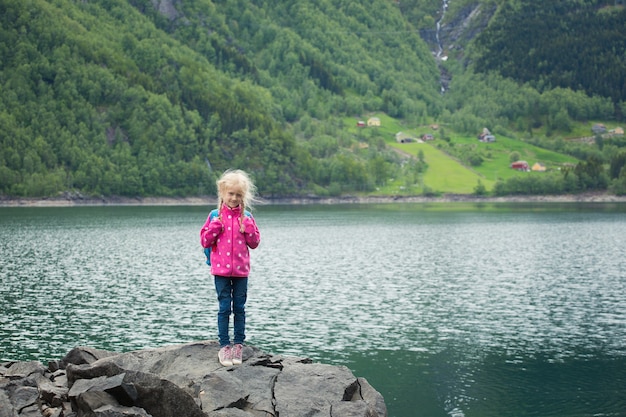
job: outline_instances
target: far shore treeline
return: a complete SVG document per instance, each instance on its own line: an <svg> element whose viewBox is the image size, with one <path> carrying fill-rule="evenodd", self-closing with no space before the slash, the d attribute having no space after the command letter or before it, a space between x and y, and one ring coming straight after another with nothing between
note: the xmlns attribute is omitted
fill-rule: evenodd
<svg viewBox="0 0 626 417"><path fill-rule="evenodd" d="M573 0L550 2L531 0L460 0L449 3L437 34L441 0L312 1L284 0L279 8L271 1L189 0L3 0L0 6L0 198L96 198L199 197L215 194L215 178L227 168L243 168L252 174L263 198L362 196L439 196L450 192L483 196L534 195L598 192L626 195L626 139L622 133L626 120L626 12L623 1ZM509 166L520 159L547 168L540 172L513 171ZM497 142L483 143L476 138L486 128ZM414 145L426 134L433 137L420 148ZM399 133L413 143L407 146L398 142ZM381 125L367 125L375 117Z"/></svg>

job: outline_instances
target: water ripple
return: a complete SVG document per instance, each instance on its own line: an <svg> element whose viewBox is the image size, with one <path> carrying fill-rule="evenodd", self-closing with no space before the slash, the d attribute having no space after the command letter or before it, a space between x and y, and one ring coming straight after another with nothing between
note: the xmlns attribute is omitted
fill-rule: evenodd
<svg viewBox="0 0 626 417"><path fill-rule="evenodd" d="M495 406L501 403L523 415L564 416L558 412L578 394L584 401L570 408L569 415L621 415L612 412L626 404L626 398L611 391L624 384L625 375L616 370L603 385L603 373L622 367L626 353L626 259L622 254L626 236L626 220L618 213L599 211L437 210L422 206L390 205L382 208L338 207L263 207L256 216L263 236L261 246L253 251L248 304L248 342L268 351L310 357L328 362L350 363L367 374L377 365L387 400L413 411L415 397L424 403L435 401L432 415L463 416L508 416L513 414ZM0 210L0 297L3 322L0 332L0 360L57 359L78 344L119 351L216 338L216 304L213 283L199 247L198 231L207 215L202 208L85 208L81 209ZM594 374L595 385L585 385L585 376ZM528 410L524 398L533 398L534 408ZM560 381L561 370L573 380Z"/></svg>

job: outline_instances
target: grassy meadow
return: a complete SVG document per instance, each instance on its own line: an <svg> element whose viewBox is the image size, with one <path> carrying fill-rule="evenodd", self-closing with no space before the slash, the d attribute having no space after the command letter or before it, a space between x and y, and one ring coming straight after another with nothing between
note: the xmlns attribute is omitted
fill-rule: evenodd
<svg viewBox="0 0 626 417"><path fill-rule="evenodd" d="M472 137L458 135L444 127L446 137L450 139L444 147L441 131L428 126L411 127L383 114L375 114L358 119L367 122L369 117L378 117L381 121L380 127L356 128L356 119L348 117L345 121L348 130L356 134L361 130L376 129L376 134L384 138L387 145L403 154L417 159L421 151L428 167L420 179L419 184L408 185L400 179L391 179L388 184L371 194L390 195L414 195L429 192L435 193L472 194L480 182L488 192L492 189L497 180L503 180L522 175L545 175L545 172L522 172L511 169L511 154L517 152L519 159L527 162L531 168L535 163L544 165L547 171L556 170L565 164L574 164L578 162L576 158L544 149L512 138L496 135L496 142L486 143L480 142L476 136ZM462 147L480 155L483 161L480 165L473 167L461 161L443 150L449 146ZM403 132L419 139L423 134L432 133L435 139L427 142L398 143L395 138L397 132ZM581 133L590 129L586 127L581 129Z"/></svg>

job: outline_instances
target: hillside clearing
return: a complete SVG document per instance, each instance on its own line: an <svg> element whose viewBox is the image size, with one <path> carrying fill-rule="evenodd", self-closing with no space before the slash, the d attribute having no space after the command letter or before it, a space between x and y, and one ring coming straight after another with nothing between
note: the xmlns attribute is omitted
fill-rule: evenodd
<svg viewBox="0 0 626 417"><path fill-rule="evenodd" d="M487 189L493 188L494 181L487 179L479 174L461 164L461 163L435 147L428 143L415 143L397 144L391 144L391 146L415 157L422 151L424 156L424 161L429 165L423 177L423 188L429 189L435 192L447 193L470 194L472 193L480 180Z"/></svg>

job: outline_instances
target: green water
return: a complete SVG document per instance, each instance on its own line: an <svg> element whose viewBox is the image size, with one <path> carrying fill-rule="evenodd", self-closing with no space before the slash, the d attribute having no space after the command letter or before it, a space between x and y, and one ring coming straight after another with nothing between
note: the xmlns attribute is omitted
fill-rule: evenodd
<svg viewBox="0 0 626 417"><path fill-rule="evenodd" d="M358 206L260 206L255 213L262 235L262 245L253 252L248 305L247 342L269 352L310 357L319 362L347 365L384 395L390 416L547 417L626 416L626 212L624 205L545 205L389 204ZM0 298L1 303L0 360L58 359L77 344L120 351L216 338L214 289L199 246L199 231L209 211L206 207L84 207L80 208L0 208Z"/></svg>

